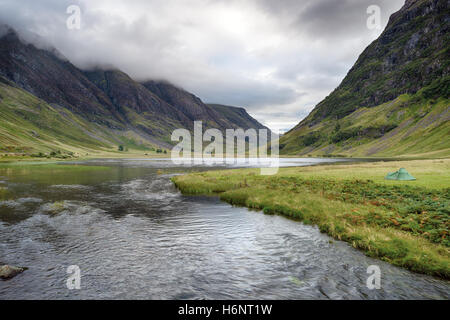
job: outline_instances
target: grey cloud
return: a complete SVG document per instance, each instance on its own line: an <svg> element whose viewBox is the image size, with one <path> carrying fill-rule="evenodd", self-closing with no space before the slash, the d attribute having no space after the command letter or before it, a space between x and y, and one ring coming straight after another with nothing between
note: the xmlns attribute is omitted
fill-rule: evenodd
<svg viewBox="0 0 450 320"><path fill-rule="evenodd" d="M240 106L244 106L250 110L256 110L265 106L274 104L283 105L294 102L300 95L293 90L285 87L279 87L266 84L250 83L229 83L221 87L211 87L204 90L202 96L205 101L213 103L214 102Z"/></svg>
<svg viewBox="0 0 450 320"><path fill-rule="evenodd" d="M291 31L304 34L313 39L317 40L334 38L335 39L347 38L352 35L357 36L367 33L366 22L368 16L366 10L371 5L376 5L380 7L381 11L382 25L386 24L390 15L404 4L404 0L305 0L301 1L289 0L271 1L273 0L260 0L256 2L270 14L277 16L292 25Z"/></svg>

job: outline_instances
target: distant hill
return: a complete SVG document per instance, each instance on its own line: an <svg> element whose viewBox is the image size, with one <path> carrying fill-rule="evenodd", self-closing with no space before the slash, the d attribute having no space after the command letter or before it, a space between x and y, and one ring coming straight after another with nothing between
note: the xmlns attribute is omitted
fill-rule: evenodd
<svg viewBox="0 0 450 320"><path fill-rule="evenodd" d="M397 156L402 155L421 156L450 156L450 105L449 101L450 89L450 19L449 2L445 0L407 0L404 6L390 17L388 25L379 38L367 47L339 86L314 109L304 120L282 137L280 143L282 154L294 154L364 156Z"/></svg>
<svg viewBox="0 0 450 320"><path fill-rule="evenodd" d="M23 41L14 30L10 29L0 39L0 114L5 115L0 120L0 151L33 152L59 150L97 149L108 150L117 149L117 145L144 150L154 147L171 147L170 134L176 128L192 129L194 120L202 120L207 128L216 128L223 131L229 128L238 128L240 123L251 123L258 128L262 125L245 113L241 119L237 116L229 119L227 108L216 109L203 103L200 98L167 82L153 80L139 83L120 70L114 69L80 70L55 50L44 50ZM50 123L46 117L53 118Z"/></svg>

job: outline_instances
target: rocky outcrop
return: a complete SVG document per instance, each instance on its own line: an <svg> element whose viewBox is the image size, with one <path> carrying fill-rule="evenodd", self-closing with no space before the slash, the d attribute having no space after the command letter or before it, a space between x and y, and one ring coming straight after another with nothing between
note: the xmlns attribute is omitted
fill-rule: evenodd
<svg viewBox="0 0 450 320"><path fill-rule="evenodd" d="M28 269L24 267L18 267L7 265L3 265L1 266L0 267L0 279L5 280L11 279L12 278L26 270Z"/></svg>

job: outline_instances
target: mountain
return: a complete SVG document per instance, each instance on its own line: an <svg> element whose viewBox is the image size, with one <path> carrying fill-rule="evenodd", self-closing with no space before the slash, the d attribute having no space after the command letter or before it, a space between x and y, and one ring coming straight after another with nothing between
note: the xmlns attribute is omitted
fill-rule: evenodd
<svg viewBox="0 0 450 320"><path fill-rule="evenodd" d="M294 128L281 138L280 144L282 154L293 154L367 156L426 155L445 156L450 154L450 105L449 101L450 89L450 19L449 2L445 0L407 0L403 7L391 16L387 26L379 38L367 47L341 83L332 93L316 106L310 114Z"/></svg>
<svg viewBox="0 0 450 320"><path fill-rule="evenodd" d="M205 126L222 130L239 127L240 119L236 116L232 121L228 117L227 107L217 109L203 103L200 98L167 82L151 80L139 83L122 71L115 69L80 70L54 49L43 49L22 40L14 30L9 29L0 39L0 112L3 116L0 120L0 151L30 152L59 150L98 151L99 147L103 151L117 150L118 145L144 150L161 146L167 148L171 147L170 134L176 128L192 129L194 120L202 120ZM248 114L243 114L242 124L248 121ZM257 129L262 126L255 120L251 118ZM65 132L64 127L71 128ZM48 123L48 118L54 119Z"/></svg>
<svg viewBox="0 0 450 320"><path fill-rule="evenodd" d="M167 82L150 80L142 83L146 88L163 100L173 105L179 106L179 110L192 122L196 119L209 119L204 125L208 128L226 128L235 129L240 128L247 129L251 128L258 129L269 129L250 116L244 108L217 104L204 104L199 98L192 94Z"/></svg>
<svg viewBox="0 0 450 320"><path fill-rule="evenodd" d="M142 83L149 91L153 93L161 99L173 105L178 106L178 108L191 124L196 120L202 119L205 121L204 125L213 128L234 128L235 125L226 120L223 115L212 108L204 104L201 99L190 93L169 83L162 81L156 81L150 80Z"/></svg>

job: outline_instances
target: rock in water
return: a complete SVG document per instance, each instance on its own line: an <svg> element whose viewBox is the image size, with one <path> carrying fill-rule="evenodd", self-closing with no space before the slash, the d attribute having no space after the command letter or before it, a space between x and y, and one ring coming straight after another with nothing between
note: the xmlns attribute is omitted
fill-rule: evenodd
<svg viewBox="0 0 450 320"><path fill-rule="evenodd" d="M4 266L0 266L0 279L6 280L12 278L26 270L27 268L11 266L7 265L2 265Z"/></svg>

